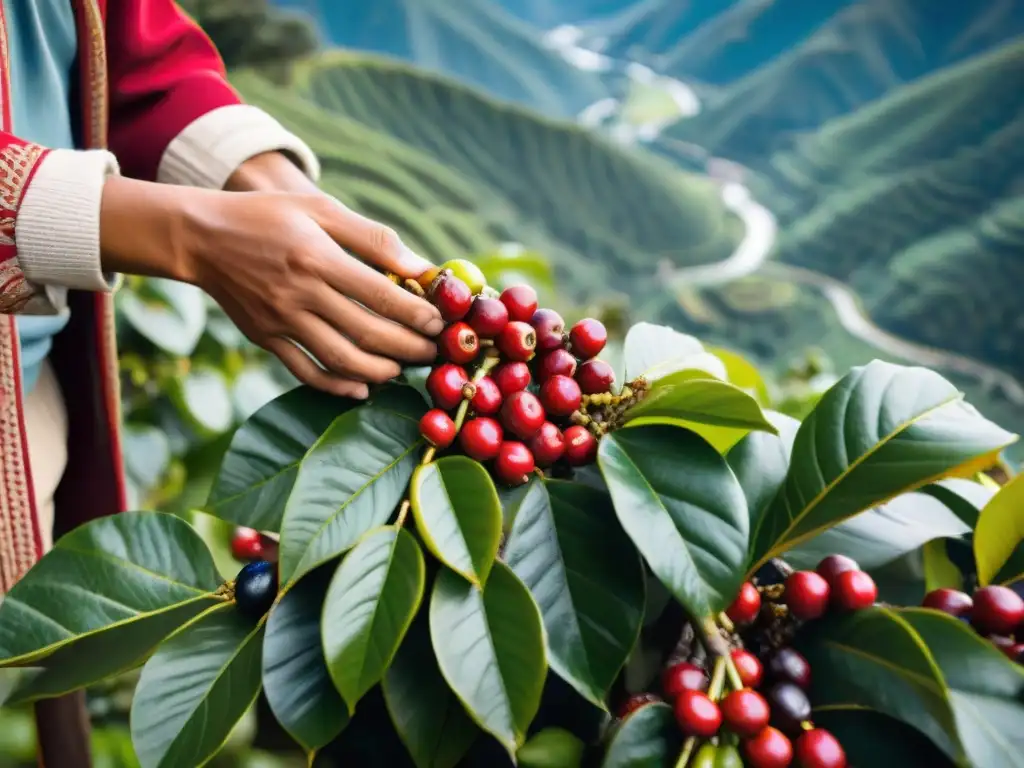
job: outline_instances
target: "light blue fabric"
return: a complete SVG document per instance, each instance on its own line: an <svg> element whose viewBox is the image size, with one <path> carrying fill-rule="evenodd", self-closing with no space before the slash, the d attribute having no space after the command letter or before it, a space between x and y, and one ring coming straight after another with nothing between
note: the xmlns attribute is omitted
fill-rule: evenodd
<svg viewBox="0 0 1024 768"><path fill-rule="evenodd" d="M10 68L13 127L13 133L20 138L51 148L74 148L70 94L77 50L75 18L70 0L3 0L6 22ZM20 316L17 321L22 350L23 387L27 393L35 386L42 363L51 350L53 336L66 326L68 315L58 316Z"/></svg>

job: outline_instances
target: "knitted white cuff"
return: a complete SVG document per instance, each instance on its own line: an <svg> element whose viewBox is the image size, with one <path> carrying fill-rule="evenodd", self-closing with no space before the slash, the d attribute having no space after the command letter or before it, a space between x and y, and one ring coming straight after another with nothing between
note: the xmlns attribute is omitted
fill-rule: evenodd
<svg viewBox="0 0 1024 768"><path fill-rule="evenodd" d="M231 175L246 161L257 155L272 151L281 151L300 167L305 174L315 181L319 178L320 165L313 151L300 139L285 128L275 119L259 108L249 105L240 104L222 107L211 111L193 121L172 141L163 154L158 170L157 181L164 183L212 189L223 189Z"/></svg>
<svg viewBox="0 0 1024 768"><path fill-rule="evenodd" d="M116 158L109 152L101 150L82 151L60 149L51 151L41 162L24 194L18 211L15 235L18 260L28 282L43 287L49 306L43 305L38 294L30 311L37 313L60 312L65 309L67 288L103 292L112 290L113 276L102 272L100 252L100 211L103 188L107 177L120 173Z"/></svg>

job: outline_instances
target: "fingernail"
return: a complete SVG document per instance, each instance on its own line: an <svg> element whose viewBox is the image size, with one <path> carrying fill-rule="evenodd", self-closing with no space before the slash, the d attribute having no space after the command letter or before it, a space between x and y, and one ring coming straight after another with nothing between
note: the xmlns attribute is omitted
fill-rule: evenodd
<svg viewBox="0 0 1024 768"><path fill-rule="evenodd" d="M364 400L368 398L369 392L368 386L364 384L364 385L358 387L353 390L351 397L358 400Z"/></svg>
<svg viewBox="0 0 1024 768"><path fill-rule="evenodd" d="M407 270L410 275L418 275L433 266L430 261L420 256L403 244L398 255L399 262L403 269Z"/></svg>
<svg viewBox="0 0 1024 768"><path fill-rule="evenodd" d="M435 336L441 333L445 326L444 320L439 317L435 317L427 322L424 326L424 333L429 336Z"/></svg>

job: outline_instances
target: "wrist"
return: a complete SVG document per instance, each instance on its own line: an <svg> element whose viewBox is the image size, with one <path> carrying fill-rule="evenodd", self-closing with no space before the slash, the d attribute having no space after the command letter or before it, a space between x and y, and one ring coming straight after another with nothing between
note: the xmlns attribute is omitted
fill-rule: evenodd
<svg viewBox="0 0 1024 768"><path fill-rule="evenodd" d="M301 194L307 194L320 191L315 183L303 172L301 168L280 151L272 151L257 155L244 162L229 178L225 186L225 191L240 192L262 191L267 192L287 192Z"/></svg>

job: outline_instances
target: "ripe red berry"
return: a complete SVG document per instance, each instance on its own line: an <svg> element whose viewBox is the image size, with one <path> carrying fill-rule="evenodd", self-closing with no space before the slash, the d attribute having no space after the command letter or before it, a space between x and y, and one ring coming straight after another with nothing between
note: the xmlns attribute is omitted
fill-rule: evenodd
<svg viewBox="0 0 1024 768"><path fill-rule="evenodd" d="M519 321L510 321L497 337L496 344L501 353L509 360L518 361L528 361L534 357L537 338L534 329L529 324Z"/></svg>
<svg viewBox="0 0 1024 768"><path fill-rule="evenodd" d="M735 623L740 625L749 624L755 621L760 610L761 604L760 594L752 583L746 581L741 587L736 598L726 611L727 616Z"/></svg>
<svg viewBox="0 0 1024 768"><path fill-rule="evenodd" d="M704 692L689 690L683 690L675 700L674 711L676 719L681 729L686 735L707 738L714 736L720 728L722 723L722 714L717 704L712 701Z"/></svg>
<svg viewBox="0 0 1024 768"><path fill-rule="evenodd" d="M445 363L434 368L428 376L426 383L426 387L435 406L444 410L450 410L458 406L464 398L463 389L470 379L462 367L449 363Z"/></svg>
<svg viewBox="0 0 1024 768"><path fill-rule="evenodd" d="M466 319L468 323L481 338L493 338L499 334L509 321L509 314L507 308L500 300L479 295L474 301Z"/></svg>
<svg viewBox="0 0 1024 768"><path fill-rule="evenodd" d="M585 318L574 325L570 332L570 343L572 353L582 360L587 360L597 356L605 347L607 340L607 330L601 322L592 318Z"/></svg>
<svg viewBox="0 0 1024 768"><path fill-rule="evenodd" d="M506 484L514 486L526 483L529 479L529 474L534 471L535 465L533 455L522 442L505 441L500 445L494 468L497 478Z"/></svg>
<svg viewBox="0 0 1024 768"><path fill-rule="evenodd" d="M878 595L878 588L870 575L862 571L856 570L841 572L832 583L831 594L831 604L841 611L851 612L864 609L873 605Z"/></svg>
<svg viewBox="0 0 1024 768"><path fill-rule="evenodd" d="M759 734L743 743L743 751L750 768L788 768L792 762L793 754L792 744L784 734L772 727L766 727Z"/></svg>
<svg viewBox="0 0 1024 768"><path fill-rule="evenodd" d="M575 375L577 367L577 360L571 353L564 349L556 349L541 355L535 364L538 381L542 383L554 375L559 375L571 377Z"/></svg>
<svg viewBox="0 0 1024 768"><path fill-rule="evenodd" d="M456 436L456 430L455 423L445 411L438 409L432 409L423 415L419 424L421 434L430 444L442 450L448 447L453 443Z"/></svg>
<svg viewBox="0 0 1024 768"><path fill-rule="evenodd" d="M673 700L685 691L706 691L710 681L704 670L697 666L688 662L680 662L667 667L662 674L662 689L666 697Z"/></svg>
<svg viewBox="0 0 1024 768"><path fill-rule="evenodd" d="M542 384L540 393L541 402L548 413L554 416L568 416L580 408L582 394L579 386L574 379L561 375L554 375Z"/></svg>
<svg viewBox="0 0 1024 768"><path fill-rule="evenodd" d="M639 693L631 696L620 706L617 713L619 718L624 718L631 714L643 706L653 703L658 703L662 701L660 697L652 693Z"/></svg>
<svg viewBox="0 0 1024 768"><path fill-rule="evenodd" d="M848 571L860 571L859 564L851 558L838 554L834 554L826 557L818 564L815 570L821 576L828 582L830 586L833 586L836 578L841 574Z"/></svg>
<svg viewBox="0 0 1024 768"><path fill-rule="evenodd" d="M531 393L523 391L514 393L505 399L501 411L501 418L505 429L523 440L529 440L538 432L546 419L545 411L538 398Z"/></svg>
<svg viewBox="0 0 1024 768"><path fill-rule="evenodd" d="M262 536L257 530L246 527L236 527L233 533L231 541L232 554L239 560L259 560L264 558L264 548Z"/></svg>
<svg viewBox="0 0 1024 768"><path fill-rule="evenodd" d="M538 299L536 291L532 287L525 285L515 285L504 290L500 296L500 300L506 307L510 321L529 322L538 306Z"/></svg>
<svg viewBox="0 0 1024 768"><path fill-rule="evenodd" d="M1005 655L1011 660L1019 664L1024 663L1024 643L1013 643L1003 646L999 646Z"/></svg>
<svg viewBox="0 0 1024 768"><path fill-rule="evenodd" d="M490 415L499 412L503 399L502 394L497 383L490 376L484 376L474 383L476 391L471 401L471 407L476 415Z"/></svg>
<svg viewBox="0 0 1024 768"><path fill-rule="evenodd" d="M591 432L581 425L574 425L567 428L564 433L566 444L565 456L570 466L581 466L592 463L596 458L598 446L598 442L596 438Z"/></svg>
<svg viewBox="0 0 1024 768"><path fill-rule="evenodd" d="M458 365L464 365L475 359L480 349L479 337L470 325L460 321L446 327L439 336L437 341L439 352L443 358Z"/></svg>
<svg viewBox="0 0 1024 768"><path fill-rule="evenodd" d="M736 649L731 652L731 655L743 685L749 688L757 688L761 683L763 676L763 667L759 659L753 654L743 649Z"/></svg>
<svg viewBox="0 0 1024 768"><path fill-rule="evenodd" d="M922 603L923 607L944 612L955 617L965 616L973 609L973 601L970 596L961 591L949 588L939 588L927 594Z"/></svg>
<svg viewBox="0 0 1024 768"><path fill-rule="evenodd" d="M523 362L508 362L500 365L494 370L493 377L503 397L507 397L519 391L525 390L531 382L531 373L528 365Z"/></svg>
<svg viewBox="0 0 1024 768"><path fill-rule="evenodd" d="M530 321L536 332L537 341L536 346L539 351L550 351L563 346L565 342L564 334L565 328L564 320L558 312L547 308L541 308L534 313Z"/></svg>
<svg viewBox="0 0 1024 768"><path fill-rule="evenodd" d="M720 703L723 720L727 728L742 737L748 738L756 735L768 725L770 714L768 704L760 694L748 688L730 692Z"/></svg>
<svg viewBox="0 0 1024 768"><path fill-rule="evenodd" d="M615 380L614 370L610 364L602 360L594 359L582 363L578 368L575 377L584 394L596 394L609 392Z"/></svg>
<svg viewBox="0 0 1024 768"><path fill-rule="evenodd" d="M783 647L776 651L769 659L767 663L769 673L773 680L780 682L790 682L805 690L810 687L811 677L811 668L809 662L797 651L788 647Z"/></svg>
<svg viewBox="0 0 1024 768"><path fill-rule="evenodd" d="M846 768L847 762L845 753L838 741L829 731L821 728L814 728L801 734L795 744L795 752L798 765L802 768Z"/></svg>
<svg viewBox="0 0 1024 768"><path fill-rule="evenodd" d="M830 587L823 577L814 572L808 571L799 571L790 575L785 582L784 600L795 618L805 621L821 617L827 609L830 593Z"/></svg>
<svg viewBox="0 0 1024 768"><path fill-rule="evenodd" d="M551 466L561 458L565 451L565 438L559 428L550 422L544 422L538 432L531 440L529 446L537 465L543 467Z"/></svg>
<svg viewBox="0 0 1024 768"><path fill-rule="evenodd" d="M466 316L470 309L473 301L473 295L468 285L460 279L450 274L442 273L434 282L431 287L429 297L431 301L438 309L444 320L449 323L461 320Z"/></svg>
<svg viewBox="0 0 1024 768"><path fill-rule="evenodd" d="M1013 634L1016 629L1024 620L1024 600L1008 587L995 585L990 585L977 590L973 596L973 608L971 612L971 624L983 634L999 634L1008 635Z"/></svg>
<svg viewBox="0 0 1024 768"><path fill-rule="evenodd" d="M464 452L470 457L479 461L488 461L497 457L503 438L503 430L501 426L495 419L487 417L479 417L465 422L459 434L460 444Z"/></svg>

